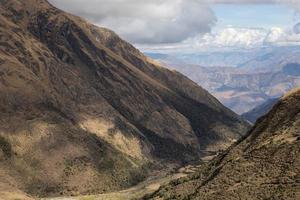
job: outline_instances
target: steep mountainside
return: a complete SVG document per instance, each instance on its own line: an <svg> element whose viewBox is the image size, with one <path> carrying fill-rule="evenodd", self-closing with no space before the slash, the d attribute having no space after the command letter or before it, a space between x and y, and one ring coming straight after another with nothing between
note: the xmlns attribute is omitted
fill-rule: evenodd
<svg viewBox="0 0 300 200"><path fill-rule="evenodd" d="M234 145L210 162L204 165L200 171L187 178L172 182L173 183L160 189L157 193L152 196L152 199L208 199L212 200L217 199L274 199L291 200L300 199L300 102L300 90L291 92L280 100L266 116L260 119L246 137Z"/></svg>
<svg viewBox="0 0 300 200"><path fill-rule="evenodd" d="M250 111L246 113L242 114L242 117L252 123L255 123L257 119L268 113L272 108L278 101L280 99L276 98L274 99L270 99Z"/></svg>
<svg viewBox="0 0 300 200"><path fill-rule="evenodd" d="M217 101L214 97L181 74L161 67L143 55L131 45L121 39L111 31L91 25L80 18L73 16L53 7L46 0L0 0L0 7L0 148L0 198L8 199L20 195L24 192L36 196L48 196L97 193L124 188L136 183L145 177L149 171L161 161L181 163L197 159L208 150L223 149L243 135L249 125Z"/></svg>

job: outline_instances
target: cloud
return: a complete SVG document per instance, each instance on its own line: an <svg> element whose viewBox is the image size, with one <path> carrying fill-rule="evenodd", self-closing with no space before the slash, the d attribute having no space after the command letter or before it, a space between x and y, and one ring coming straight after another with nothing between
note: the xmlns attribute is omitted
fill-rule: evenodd
<svg viewBox="0 0 300 200"><path fill-rule="evenodd" d="M186 40L185 43L191 44L195 50L206 49L214 49L237 48L253 48L267 46L283 46L300 45L300 36L299 32L295 32L295 28L290 30L277 27L273 27L269 29L255 28L246 28L232 27L228 27L221 30L216 33L208 33L202 36L200 35L197 37ZM298 23L297 26L300 26Z"/></svg>
<svg viewBox="0 0 300 200"><path fill-rule="evenodd" d="M269 31L264 29L258 28L248 28L232 27L228 27L215 32L203 34L200 34L195 37L189 38L182 42L174 44L162 45L142 45L138 46L142 51L149 52L176 52L179 48L181 52L189 52L206 51L223 50L237 48L251 48L260 47L264 44L265 38Z"/></svg>
<svg viewBox="0 0 300 200"><path fill-rule="evenodd" d="M196 38L194 44L199 46L200 47L250 47L254 47L261 44L263 41L266 34L266 30L262 29L250 28L242 28L228 27L216 33L208 33L203 36L198 36L200 37Z"/></svg>
<svg viewBox="0 0 300 200"><path fill-rule="evenodd" d="M288 35L283 29L278 27L273 27L275 28L271 28L265 37L264 42L266 44L275 44L282 40L282 39Z"/></svg>
<svg viewBox="0 0 300 200"><path fill-rule="evenodd" d="M149 1L133 0L91 0L87 1L83 0L74 0L70 1L64 0L50 0L51 3L58 7L67 11L85 18L98 25L107 27L113 30L129 41L135 43L176 43L199 34L209 32L216 21L216 18L212 10L200 0L153 0Z"/></svg>
<svg viewBox="0 0 300 200"><path fill-rule="evenodd" d="M293 30L286 30L282 28L278 27L274 27L269 29L254 28L227 27L216 32L208 33L194 37L188 39L182 42L173 44L153 45L141 45L137 46L143 51L148 52L175 53L179 51L180 52L184 52L213 51L224 51L236 49L248 49L265 47L276 46L283 46L300 45L300 34L295 33Z"/></svg>
<svg viewBox="0 0 300 200"><path fill-rule="evenodd" d="M295 31L295 27L293 30L284 30L281 28L272 28L268 33L265 38L264 43L265 45L280 46L281 46L300 45L300 36L299 32ZM299 24L295 25L298 26Z"/></svg>
<svg viewBox="0 0 300 200"><path fill-rule="evenodd" d="M141 47L158 49L193 48L197 49L206 48L241 47L247 48L262 45L291 45L299 43L300 23L295 25L292 30L284 30L276 27L269 30L248 28L244 28L228 27L217 32L212 32L212 27L216 24L217 20L215 15L210 7L213 4L283 4L292 6L294 9L300 11L300 0L142 0L76 0L48 0L53 4L62 9L85 18L98 25L110 28L127 40Z"/></svg>

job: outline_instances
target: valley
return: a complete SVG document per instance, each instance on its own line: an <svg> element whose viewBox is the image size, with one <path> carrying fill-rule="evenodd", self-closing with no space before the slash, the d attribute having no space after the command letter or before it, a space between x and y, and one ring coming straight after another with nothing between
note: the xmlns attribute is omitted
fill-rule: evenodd
<svg viewBox="0 0 300 200"><path fill-rule="evenodd" d="M57 196L66 196L100 194L123 190L133 186L144 180L155 171L170 165L183 166L198 160L209 152L224 150L245 134L251 125L222 104L206 90L178 72L169 70L146 56L111 30L93 25L83 19L58 9L45 0L5 0L0 2L0 74L1 78L0 85L0 199L18 194L38 198Z"/></svg>
<svg viewBox="0 0 300 200"><path fill-rule="evenodd" d="M183 46L186 41L184 35L195 36L190 27L202 28L194 32L203 34L203 40L213 40L217 38L209 33L216 22L213 9L206 2L190 1L175 1L172 13L180 11L179 17L170 17L171 21L152 19L152 15L160 13L168 7L169 1L161 8L161 2L149 2L146 10L138 10L146 2L133 1L125 5L123 1L111 2L90 1L82 4L81 0L71 2L51 0L0 0L0 200L164 200L267 199L292 200L300 198L300 132L300 89L293 89L300 86L299 47L292 45L281 47L272 46L256 48L230 50L226 52L203 52L166 54L157 52L143 53L112 30L103 27L91 19L99 15L108 22L115 16L121 16L134 8L125 21L135 15L150 11L149 17L160 25L175 30L173 34L180 38ZM175 39L173 45L162 41L171 34L157 35L156 26L140 23L146 18L142 17L141 21L127 22L125 30L139 33L139 41L149 42L149 37L156 35L155 44L170 50L180 44ZM235 42L241 43L250 36L257 37L268 31L258 29L247 31L249 35L233 38ZM228 28L223 34L237 34L238 29ZM125 20L116 19L117 30ZM211 17L206 18L198 17L199 11ZM69 6L82 11L76 12L64 8ZM184 30L179 31L177 23L184 24ZM148 27L147 33L141 32L138 28ZM93 16L87 19L81 15Z"/></svg>
<svg viewBox="0 0 300 200"><path fill-rule="evenodd" d="M196 64L197 62L192 59L180 60L185 55L173 55L174 59L170 60L167 56L159 56L151 54L153 58L162 63L169 68L180 72L188 77L199 85L206 89L216 97L226 106L240 115L249 111L271 99L278 98L290 90L300 86L300 78L299 73L300 69L297 63L300 53L298 47L287 47L281 49L267 50L257 53L256 58L253 58L245 63L234 66L237 63L231 62L232 66L203 66ZM197 54L192 57L198 57Z"/></svg>
<svg viewBox="0 0 300 200"><path fill-rule="evenodd" d="M278 100L268 114L260 118L248 134L225 151L215 156L204 158L202 163L194 166L190 165L174 171L171 175L167 174L155 176L136 186L127 190L108 194L70 198L56 198L48 200L62 200L66 199L83 200L116 200L120 199L129 200L137 199L154 200L171 200L194 199L217 199L219 198L232 200L241 198L251 199L270 198L292 200L300 198L300 179L299 175L300 169L299 144L300 146L299 122L300 106L299 108L300 89L296 89L291 91Z"/></svg>
<svg viewBox="0 0 300 200"><path fill-rule="evenodd" d="M150 176L144 181L135 186L132 187L125 190L114 192L96 195L81 196L73 197L68 197L48 198L43 198L40 200L136 200L144 198L144 197L152 194L157 191L160 187L168 184L172 181L174 181L187 176L195 172L199 169L200 165L189 165L178 169L166 170L167 171L161 170L156 173Z"/></svg>
<svg viewBox="0 0 300 200"><path fill-rule="evenodd" d="M156 192L145 199L160 200L205 199L275 199L295 200L300 198L300 147L300 135L299 131L300 123L299 119L300 111L299 101L300 99L300 90L296 89L283 96L274 106L268 114L258 120L247 136L242 139L211 161L201 166L199 170L191 176L173 182L161 188Z"/></svg>

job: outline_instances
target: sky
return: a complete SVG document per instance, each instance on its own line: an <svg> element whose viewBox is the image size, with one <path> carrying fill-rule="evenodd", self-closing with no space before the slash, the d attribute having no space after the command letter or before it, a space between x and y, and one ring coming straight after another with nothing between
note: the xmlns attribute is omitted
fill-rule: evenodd
<svg viewBox="0 0 300 200"><path fill-rule="evenodd" d="M294 25L296 19L295 10L291 7L287 5L279 4L281 5L271 4L251 4L247 5L233 4L221 4L217 5L213 5L212 8L217 17L218 21L218 28L230 25L237 27L247 27L268 28L277 27L288 28Z"/></svg>
<svg viewBox="0 0 300 200"><path fill-rule="evenodd" d="M123 38L130 42L143 51L206 51L218 49L249 48L255 48L265 46L300 45L300 0L88 0L50 0L51 3L58 7L71 13L82 17L99 26L106 27L113 30Z"/></svg>

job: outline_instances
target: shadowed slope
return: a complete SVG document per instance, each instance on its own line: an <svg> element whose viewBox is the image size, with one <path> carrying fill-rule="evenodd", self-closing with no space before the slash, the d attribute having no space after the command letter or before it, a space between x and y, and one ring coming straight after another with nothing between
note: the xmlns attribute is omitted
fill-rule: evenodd
<svg viewBox="0 0 300 200"><path fill-rule="evenodd" d="M242 140L231 147L224 153L202 167L200 171L187 178L176 181L169 185L162 188L151 197L151 199L249 199L300 199L300 136L299 132L300 128L300 90L295 90L281 99L273 108L268 115L258 120L258 121L247 137Z"/></svg>

